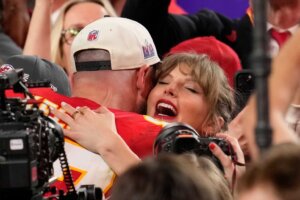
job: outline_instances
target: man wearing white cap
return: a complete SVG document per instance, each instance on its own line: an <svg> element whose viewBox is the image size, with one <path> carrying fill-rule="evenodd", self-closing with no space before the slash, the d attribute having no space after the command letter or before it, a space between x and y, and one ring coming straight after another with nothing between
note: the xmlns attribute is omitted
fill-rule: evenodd
<svg viewBox="0 0 300 200"><path fill-rule="evenodd" d="M62 101L69 103L75 107L81 106L82 109L86 106L95 109L100 105L124 111L141 112L146 102L147 96L151 89L155 70L151 66L160 62L152 38L146 29L140 24L129 19L113 17L102 18L86 26L75 38L71 47L73 63L72 80L72 96L77 98L66 99L60 98L55 98L54 95L48 95L48 100L55 104ZM65 142L65 148L75 185L77 188L81 185L88 184L93 184L103 189L103 192L107 197L116 175L104 161L102 157L109 154L101 154L101 156L86 149L66 137ZM140 157L152 154L152 142L157 134L160 126L145 120L144 116L131 113L130 118L126 117L124 113L120 111L122 117L129 119L123 126L118 126L119 131L128 129L128 133L120 135L131 149ZM59 188L63 188L61 167L57 161L54 165L55 177L59 177L54 184ZM70 119L81 116L80 108L69 116ZM128 124L132 124L139 129L136 134L128 128ZM152 124L145 131L141 131L141 126L148 123ZM117 144L114 150L119 149ZM56 109L61 109L58 104ZM138 115L141 120L136 120ZM136 125L141 121L140 126ZM88 98L93 101L87 101ZM111 152L109 155L114 156Z"/></svg>
<svg viewBox="0 0 300 200"><path fill-rule="evenodd" d="M149 66L157 64L160 60L157 54L155 45L148 31L140 24L134 21L125 18L107 17L96 21L88 25L76 36L71 47L74 67L72 81L72 96L87 98L107 107L118 109L125 111L129 111L142 113L148 94L151 89L154 75L154 68Z"/></svg>

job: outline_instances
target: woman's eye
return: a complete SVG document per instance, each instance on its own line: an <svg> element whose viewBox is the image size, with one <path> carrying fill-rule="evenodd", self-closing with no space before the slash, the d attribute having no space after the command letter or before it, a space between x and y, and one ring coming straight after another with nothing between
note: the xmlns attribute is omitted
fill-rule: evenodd
<svg viewBox="0 0 300 200"><path fill-rule="evenodd" d="M186 87L186 89L193 93L198 93L198 91L192 88L188 87Z"/></svg>
<svg viewBox="0 0 300 200"><path fill-rule="evenodd" d="M168 84L168 82L160 80L159 79L158 84Z"/></svg>

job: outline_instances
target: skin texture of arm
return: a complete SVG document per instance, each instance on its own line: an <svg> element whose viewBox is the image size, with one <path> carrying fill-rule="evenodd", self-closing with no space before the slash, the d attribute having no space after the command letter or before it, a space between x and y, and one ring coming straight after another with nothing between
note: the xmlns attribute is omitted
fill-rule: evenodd
<svg viewBox="0 0 300 200"><path fill-rule="evenodd" d="M65 122L69 125L70 129L64 129L64 135L78 142L82 146L92 152L97 153L102 156L102 157L118 176L130 167L140 162L140 160L136 154L129 148L125 142L118 133L116 128L115 117L113 113L103 106L98 109L93 111L86 107L82 107L76 109L68 104L62 102L62 107L68 114L62 112L57 110L52 110L53 114Z"/></svg>
<svg viewBox="0 0 300 200"><path fill-rule="evenodd" d="M284 119L285 112L293 99L300 82L299 76L300 74L300 48L299 44L300 36L299 30L282 48L280 52L277 57L273 60L272 66L272 70L271 74L269 78L269 90L270 120L273 131L273 139L272 143L275 144L286 142L298 142L296 135L291 129L289 129ZM255 142L255 135L254 130L256 123L256 101L255 96L252 96L247 106L243 121L247 139L248 140L250 152L253 159L257 159L259 156L259 151Z"/></svg>
<svg viewBox="0 0 300 200"><path fill-rule="evenodd" d="M116 11L118 16L120 16L122 12L124 6L126 2L126 0L111 0L111 3Z"/></svg>
<svg viewBox="0 0 300 200"><path fill-rule="evenodd" d="M36 0L34 9L29 28L28 34L26 40L26 41L23 52L24 55L36 55L42 58L50 60L51 58L51 53L50 49L51 41L51 10L52 0Z"/></svg>

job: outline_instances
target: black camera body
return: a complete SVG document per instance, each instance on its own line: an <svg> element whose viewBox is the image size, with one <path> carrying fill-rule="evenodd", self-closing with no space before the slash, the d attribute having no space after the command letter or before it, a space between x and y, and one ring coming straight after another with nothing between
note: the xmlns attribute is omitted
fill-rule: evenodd
<svg viewBox="0 0 300 200"><path fill-rule="evenodd" d="M57 128L50 119L43 115L40 111L35 109L25 110L21 110L22 106L18 109L13 111L1 111L0 114L0 195L7 195L11 198L12 196L22 194L22 197L29 196L42 195L43 190L46 185L53 174L53 163L58 157L58 144L62 141L63 135L62 130Z"/></svg>
<svg viewBox="0 0 300 200"><path fill-rule="evenodd" d="M19 198L26 199L37 199L41 198L43 191L47 185L49 180L53 175L53 163L59 156L61 148L63 148L63 132L60 126L50 118L44 115L42 111L38 109L37 103L34 99L6 98L5 93L5 89L10 89L21 80L23 73L22 69L6 74L0 74L0 82L1 86L0 91L1 108L0 109L0 195L1 199L15 199ZM26 85L17 85L17 92L22 91L22 87Z"/></svg>
<svg viewBox="0 0 300 200"><path fill-rule="evenodd" d="M49 117L45 115L43 111L37 107L40 102L36 101L27 88L28 84L22 83L23 70L19 69L3 73L0 73L0 200L7 200L17 199L30 200L43 200L46 193L49 194L46 199L73 200L102 200L102 190L91 185L82 185L77 194L72 178L64 148L64 137L62 128L53 120ZM55 187L50 187L49 181L54 172L53 167L53 162L59 159L61 166L67 191L57 191ZM16 93L24 93L25 98L6 98L6 89L12 89ZM50 84L46 83L29 84L33 87L38 87Z"/></svg>
<svg viewBox="0 0 300 200"><path fill-rule="evenodd" d="M165 126L159 133L154 143L153 151L155 155L165 152L178 154L185 153L194 153L199 156L204 156L209 157L222 171L223 168L219 161L212 153L209 148L209 144L212 142L216 143L222 150L226 155L230 156L234 156L234 152L230 144L226 141L222 139L214 137L201 137L194 128L188 125L183 123L175 122L176 123L171 123Z"/></svg>

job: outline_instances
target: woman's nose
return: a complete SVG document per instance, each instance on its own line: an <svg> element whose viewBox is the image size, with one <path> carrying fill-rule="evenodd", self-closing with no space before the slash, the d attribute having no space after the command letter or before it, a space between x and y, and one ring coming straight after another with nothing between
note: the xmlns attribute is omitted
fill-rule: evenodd
<svg viewBox="0 0 300 200"><path fill-rule="evenodd" d="M172 83L168 85L167 85L165 89L165 92L163 92L167 95L169 95L175 97L177 96L177 89L178 89L176 85L177 84L172 84Z"/></svg>

